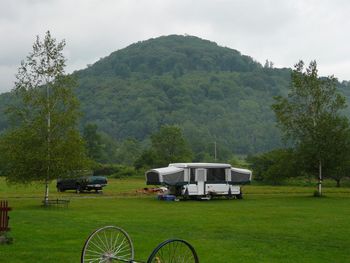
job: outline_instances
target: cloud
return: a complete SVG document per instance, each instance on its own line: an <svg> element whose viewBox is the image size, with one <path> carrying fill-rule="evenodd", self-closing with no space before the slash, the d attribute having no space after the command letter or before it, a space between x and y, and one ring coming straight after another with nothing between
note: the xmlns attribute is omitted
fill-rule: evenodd
<svg viewBox="0 0 350 263"><path fill-rule="evenodd" d="M8 91L13 88L14 84L13 85L15 78L15 72L17 72L17 71L16 67L6 66L0 65L0 93Z"/></svg>
<svg viewBox="0 0 350 263"><path fill-rule="evenodd" d="M29 52L36 35L44 35L46 30L50 30L53 36L59 40L66 39L67 44L65 53L68 60L67 72L82 68L109 54L114 51L125 47L135 42L162 35L177 34L190 34L216 42L220 45L236 49L247 55L251 56L262 63L267 59L273 61L275 66L292 67L300 58L307 62L315 58L318 62L320 74L327 75L333 74L340 79L350 79L350 73L347 69L350 64L350 52L348 30L350 23L348 16L350 9L350 2L343 0L306 1L298 0L279 1L271 0L215 0L106 0L102 1L96 0L14 0L2 2L0 12L0 33L2 41L0 48L0 92L7 91L12 87L17 67Z"/></svg>

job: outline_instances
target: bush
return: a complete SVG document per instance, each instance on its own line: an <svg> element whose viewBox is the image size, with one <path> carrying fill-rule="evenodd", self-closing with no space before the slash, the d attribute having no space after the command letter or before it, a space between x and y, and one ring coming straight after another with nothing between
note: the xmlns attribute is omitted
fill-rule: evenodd
<svg viewBox="0 0 350 263"><path fill-rule="evenodd" d="M108 165L104 165L100 164L99 166L94 169L94 173L93 173L96 177L97 175L106 176L110 176L116 178L121 178L126 177L135 176L138 174L134 167L127 166L123 165L118 165L114 164Z"/></svg>
<svg viewBox="0 0 350 263"><path fill-rule="evenodd" d="M250 167L253 171L254 176L254 180L272 184L276 185L282 183L285 179L297 176L299 175L299 170L300 170L297 166L297 161L295 153L289 149L277 149L262 154L248 157L247 160L250 164Z"/></svg>
<svg viewBox="0 0 350 263"><path fill-rule="evenodd" d="M114 173L116 168L115 169L115 165L106 165L98 164L97 167L94 168L93 175L96 176L106 176L110 175Z"/></svg>
<svg viewBox="0 0 350 263"><path fill-rule="evenodd" d="M134 176L138 175L138 174L134 167L132 167L120 165L118 170L114 173L111 176L111 177L116 178L121 178Z"/></svg>

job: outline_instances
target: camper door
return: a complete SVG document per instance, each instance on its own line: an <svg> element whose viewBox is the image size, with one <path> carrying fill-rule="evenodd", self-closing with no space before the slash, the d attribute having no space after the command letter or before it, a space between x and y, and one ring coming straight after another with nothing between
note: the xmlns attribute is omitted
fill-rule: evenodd
<svg viewBox="0 0 350 263"><path fill-rule="evenodd" d="M196 169L195 178L197 182L197 194L199 195L203 195L207 194L205 192L206 172L206 169L200 168L198 168Z"/></svg>

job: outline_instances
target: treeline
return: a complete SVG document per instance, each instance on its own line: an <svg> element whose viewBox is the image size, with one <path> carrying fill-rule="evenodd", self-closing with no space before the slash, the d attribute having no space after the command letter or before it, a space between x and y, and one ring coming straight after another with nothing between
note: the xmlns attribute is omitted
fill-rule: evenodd
<svg viewBox="0 0 350 263"><path fill-rule="evenodd" d="M276 126L276 118L271 106L274 102L273 96L285 96L291 84L291 69L274 69L272 61L266 61L264 66L235 50L219 46L215 43L191 36L182 36L172 35L135 43L124 49L117 51L82 70L74 73L78 83L75 93L79 99L82 116L79 123L80 133L89 132L83 130L90 125L94 125L99 135L102 147L98 159L100 163L118 163L131 166L152 144L152 136L160 131L162 126L175 126L180 129L192 152L192 161L209 161L215 159L214 152L215 144L217 149L216 160L225 162L233 158L234 154L240 156L253 155L266 152L283 147L281 132ZM0 95L0 112L4 111L7 105L14 101L11 93ZM350 99L349 82L337 83L338 89ZM9 126L4 114L0 114L0 133L5 131ZM349 116L349 109L343 109L342 113Z"/></svg>
<svg viewBox="0 0 350 263"><path fill-rule="evenodd" d="M93 124L88 124L84 129L84 139L86 143L88 156L95 161L94 170L94 175L108 175L119 178L141 174L147 169L167 166L171 163L182 162L194 162L194 154L180 127L167 125L162 126L159 131L151 135L150 144L142 148L134 141L128 141L129 147L124 148L126 155L118 157L123 158L124 162L120 161L116 162L106 162L107 152L104 150L110 148L105 148L104 139L97 130L97 126ZM202 161L207 162L228 162L241 168L246 163L232 154L229 159L216 159L215 156L207 155L203 157ZM120 152L120 147L116 147L115 156L117 159Z"/></svg>
<svg viewBox="0 0 350 263"><path fill-rule="evenodd" d="M318 176L318 167L304 155L297 151L290 148L286 149L277 149L267 152L255 155L247 155L246 162L249 168L253 170L254 178L255 182L272 185L276 185L287 184L294 181L303 183L313 185ZM340 163L336 160L329 159L325 166L326 166L323 172L324 179L333 180L336 186L338 187L342 186L342 182L350 179L350 152L345 152L344 161Z"/></svg>
<svg viewBox="0 0 350 263"><path fill-rule="evenodd" d="M146 142L151 134L155 133L164 125L176 125L182 128L186 138L190 142L192 150L197 154L195 159L200 160L203 155L210 152L216 140L220 156L225 159L232 151L241 154L254 153L268 150L280 146L280 134L275 125L274 117L270 107L273 95L280 94L275 91L267 89L257 90L257 88L248 86L243 88L235 82L241 82L241 78L232 73L223 73L210 75L203 73L193 73L175 81L172 77L168 75L145 81L127 82L116 78L115 89L107 89L103 92L99 92L105 80L83 84L79 96L84 114L82 123L96 123L101 131L120 142L130 139L136 140L142 144ZM247 75L245 79L251 79Z"/></svg>

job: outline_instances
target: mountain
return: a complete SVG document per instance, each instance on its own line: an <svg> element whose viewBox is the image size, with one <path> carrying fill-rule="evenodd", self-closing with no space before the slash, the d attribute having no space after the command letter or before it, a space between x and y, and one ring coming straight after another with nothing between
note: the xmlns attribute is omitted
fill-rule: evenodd
<svg viewBox="0 0 350 263"><path fill-rule="evenodd" d="M78 93L85 116L82 122L94 122L104 131L113 137L122 140L129 137L142 141L165 124L176 124L183 128L186 137L197 154L212 153L213 145L217 141L219 153L226 155L230 152L244 154L264 151L280 146L279 132L275 127L274 116L270 108L274 96L285 92L289 84L290 70L265 68L248 56L241 55L239 51L219 46L215 43L192 36L171 35L132 44L126 48L115 52L86 69L75 73L78 77L80 84Z"/></svg>
<svg viewBox="0 0 350 263"><path fill-rule="evenodd" d="M82 70L73 73L78 78L79 86L76 91L84 114L81 123L81 128L87 123L94 123L108 136L115 139L121 146L128 138L146 145L150 134L157 132L163 124L174 124L181 127L194 152L198 161L207 159L214 154L214 142L216 142L219 158L223 160L233 154L246 154L266 151L281 146L279 130L275 126L274 115L270 107L273 102L273 96L286 94L290 81L291 70L265 67L248 56L243 55L237 50L219 46L215 43L192 36L170 35L136 43L115 52ZM2 94L0 98L0 104L9 98L10 94ZM6 128L4 118L0 118L0 128Z"/></svg>

